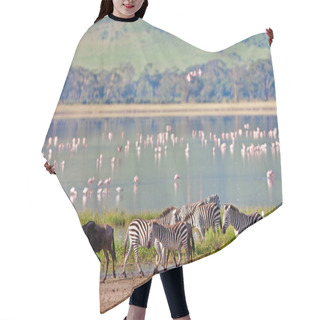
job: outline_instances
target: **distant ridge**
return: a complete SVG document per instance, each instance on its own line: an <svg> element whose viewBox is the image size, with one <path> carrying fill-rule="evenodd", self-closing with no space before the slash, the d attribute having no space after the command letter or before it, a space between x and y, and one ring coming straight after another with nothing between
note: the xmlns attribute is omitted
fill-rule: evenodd
<svg viewBox="0 0 320 320"><path fill-rule="evenodd" d="M270 50L268 46L267 35L263 33L250 37L226 49L216 52L210 52L202 50L186 42L174 35L158 28L141 19L131 23L125 23L113 20L107 16L91 26L80 40L72 63L72 67L82 67L93 72L110 71L114 68L129 62L134 66L135 74L138 75L143 71L148 63L152 63L152 68L154 72L157 70L161 72L174 68L175 70L184 71L189 67L198 64L202 64L215 59L222 59L225 63L227 67L231 67L236 63L242 65L249 62L254 62L258 56L261 59L270 59Z"/></svg>

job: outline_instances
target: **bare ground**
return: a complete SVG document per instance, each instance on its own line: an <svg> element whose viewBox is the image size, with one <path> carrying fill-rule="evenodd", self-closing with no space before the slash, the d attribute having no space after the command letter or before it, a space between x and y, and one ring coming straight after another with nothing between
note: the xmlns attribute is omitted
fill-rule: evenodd
<svg viewBox="0 0 320 320"><path fill-rule="evenodd" d="M107 278L105 283L100 282L100 313L102 314L106 312L119 304L131 296L132 293L135 288L140 286L145 283L153 277L153 273L145 273L145 277L138 277L137 275L133 276L128 274L126 278L117 276L117 278Z"/></svg>

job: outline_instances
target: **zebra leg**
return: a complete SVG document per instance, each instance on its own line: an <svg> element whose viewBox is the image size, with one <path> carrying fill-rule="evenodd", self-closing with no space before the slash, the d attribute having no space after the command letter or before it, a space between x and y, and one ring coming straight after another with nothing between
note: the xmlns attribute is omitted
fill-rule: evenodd
<svg viewBox="0 0 320 320"><path fill-rule="evenodd" d="M123 273L123 274L125 278L127 277L126 274L125 270L126 266L127 260L132 251L133 246L131 241L129 241L129 248L124 260Z"/></svg>
<svg viewBox="0 0 320 320"><path fill-rule="evenodd" d="M158 273L158 267L161 262L161 250L160 245L158 241L155 241L154 246L156 250L156 266L154 270L154 274Z"/></svg>
<svg viewBox="0 0 320 320"><path fill-rule="evenodd" d="M216 231L214 222L211 226L213 234L213 238L217 237L216 236Z"/></svg>
<svg viewBox="0 0 320 320"><path fill-rule="evenodd" d="M191 232L191 241L192 245L191 256L191 262L193 258L193 254L195 253L195 247L193 235Z"/></svg>
<svg viewBox="0 0 320 320"><path fill-rule="evenodd" d="M167 249L163 247L162 250L162 265L164 270L168 269L167 268L168 260L170 252L169 249L167 254Z"/></svg>
<svg viewBox="0 0 320 320"><path fill-rule="evenodd" d="M135 244L134 246L135 260L136 263L139 270L139 276L142 276L143 278L144 274L140 265L138 255L138 245Z"/></svg>
<svg viewBox="0 0 320 320"><path fill-rule="evenodd" d="M203 227L200 227L199 229L201 237L201 241L203 241L204 240L205 232Z"/></svg>
<svg viewBox="0 0 320 320"><path fill-rule="evenodd" d="M220 214L218 218L215 222L215 226L218 234L219 237L220 235L220 227L222 230L222 226Z"/></svg>
<svg viewBox="0 0 320 320"><path fill-rule="evenodd" d="M190 251L190 246L189 239L186 243L185 241L183 245L186 252L187 257L187 261L190 262L190 255L191 249Z"/></svg>
<svg viewBox="0 0 320 320"><path fill-rule="evenodd" d="M192 250L190 250L192 246L191 244L191 240L188 236L188 239L187 244L189 252L191 252L191 260L192 258Z"/></svg>
<svg viewBox="0 0 320 320"><path fill-rule="evenodd" d="M181 247L181 245L177 248L179 256L179 260L178 265L176 263L176 267L180 266L182 258Z"/></svg>
<svg viewBox="0 0 320 320"><path fill-rule="evenodd" d="M171 251L173 255L174 260L176 267L178 266L176 260L174 250L171 250ZM181 255L181 250L180 253Z"/></svg>
<svg viewBox="0 0 320 320"><path fill-rule="evenodd" d="M168 249L164 248L163 263L165 269L167 269L169 257L170 255L170 251Z"/></svg>

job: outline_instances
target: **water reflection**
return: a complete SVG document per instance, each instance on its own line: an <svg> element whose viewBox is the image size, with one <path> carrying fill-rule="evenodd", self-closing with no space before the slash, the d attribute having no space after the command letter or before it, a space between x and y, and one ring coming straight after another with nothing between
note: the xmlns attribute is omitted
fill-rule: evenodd
<svg viewBox="0 0 320 320"><path fill-rule="evenodd" d="M178 206L202 199L214 193L219 195L221 203L233 203L241 207L254 206L274 206L281 202L281 184L280 149L276 116L233 116L210 117L199 117L127 118L54 120L51 125L43 151L49 162L54 162L57 175L65 191L78 211L88 209L99 212L116 208L125 209L129 212L137 212L141 210L161 210L169 206ZM272 171L272 177L266 174Z"/></svg>

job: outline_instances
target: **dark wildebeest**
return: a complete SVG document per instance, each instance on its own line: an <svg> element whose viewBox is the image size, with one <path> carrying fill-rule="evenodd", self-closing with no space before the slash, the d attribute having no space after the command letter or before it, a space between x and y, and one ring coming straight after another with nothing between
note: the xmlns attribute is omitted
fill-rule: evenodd
<svg viewBox="0 0 320 320"><path fill-rule="evenodd" d="M83 229L95 253L99 253L102 249L106 258L107 263L105 275L103 281L104 283L106 279L109 262L108 250L112 256L113 264L113 273L114 279L116 276L114 267L114 263L116 260L116 255L115 250L114 239L113 228L106 224L97 225L94 221L90 221L84 225L83 224Z"/></svg>

